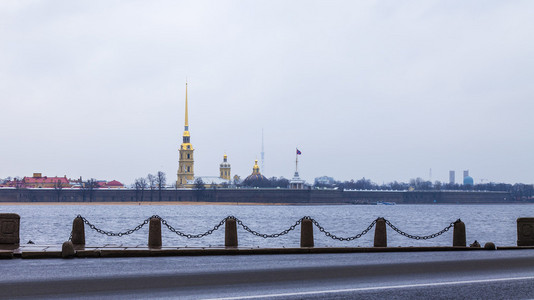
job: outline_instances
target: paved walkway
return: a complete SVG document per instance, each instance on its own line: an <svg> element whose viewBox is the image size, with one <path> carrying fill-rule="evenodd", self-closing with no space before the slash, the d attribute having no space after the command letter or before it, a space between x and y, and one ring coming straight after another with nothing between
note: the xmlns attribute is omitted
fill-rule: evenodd
<svg viewBox="0 0 534 300"><path fill-rule="evenodd" d="M0 299L211 299L231 298L241 299L435 299L534 299L534 250L514 250L510 251L454 251L387 253L364 253L295 255L266 255L120 258L92 259L45 259L41 260L17 259L0 261L0 265L7 271L0 278Z"/></svg>

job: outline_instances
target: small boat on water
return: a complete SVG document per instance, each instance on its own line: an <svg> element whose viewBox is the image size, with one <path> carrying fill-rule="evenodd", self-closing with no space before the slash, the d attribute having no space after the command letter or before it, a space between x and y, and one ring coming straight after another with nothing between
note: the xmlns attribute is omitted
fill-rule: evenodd
<svg viewBox="0 0 534 300"><path fill-rule="evenodd" d="M395 204L397 203L393 202L378 201L377 200L376 205L397 205Z"/></svg>

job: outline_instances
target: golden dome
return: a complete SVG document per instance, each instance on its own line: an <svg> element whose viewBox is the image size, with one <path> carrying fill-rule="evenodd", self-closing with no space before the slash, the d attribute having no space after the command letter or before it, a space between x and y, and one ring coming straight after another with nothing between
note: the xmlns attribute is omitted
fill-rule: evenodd
<svg viewBox="0 0 534 300"><path fill-rule="evenodd" d="M255 164L253 168L253 174L259 174L260 172L258 164L258 160L256 158L255 163Z"/></svg>
<svg viewBox="0 0 534 300"><path fill-rule="evenodd" d="M265 186L266 181L268 184L268 179L260 173L260 169L258 165L258 161L256 158L252 174L247 177L242 183L246 186Z"/></svg>

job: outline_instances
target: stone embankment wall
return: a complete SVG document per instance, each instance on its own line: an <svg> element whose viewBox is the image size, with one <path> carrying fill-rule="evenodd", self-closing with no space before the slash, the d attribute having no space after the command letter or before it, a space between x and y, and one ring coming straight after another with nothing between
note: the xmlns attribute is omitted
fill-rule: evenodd
<svg viewBox="0 0 534 300"><path fill-rule="evenodd" d="M120 190L107 189L88 191L69 189L56 190L52 189L0 189L0 202L148 202L168 201L187 202L209 202L244 203L276 203L299 204L376 204L376 202L394 202L398 204L429 204L433 203L444 204L467 203L512 203L510 194L505 192L452 191L356 191L322 190L258 189L213 189L199 190L177 189L162 190L160 200L160 192L156 190L149 190L139 191L126 189Z"/></svg>

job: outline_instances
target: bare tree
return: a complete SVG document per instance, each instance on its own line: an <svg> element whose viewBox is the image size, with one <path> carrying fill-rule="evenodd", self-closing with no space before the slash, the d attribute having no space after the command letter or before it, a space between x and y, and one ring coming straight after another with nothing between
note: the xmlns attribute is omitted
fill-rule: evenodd
<svg viewBox="0 0 534 300"><path fill-rule="evenodd" d="M152 174L148 174L147 177L148 185L150 189L150 200L153 201L153 193L156 187L156 177Z"/></svg>
<svg viewBox="0 0 534 300"><path fill-rule="evenodd" d="M16 177L12 180L14 181L14 185L16 189L22 189L26 187L24 179L25 178L21 179L20 177Z"/></svg>
<svg viewBox="0 0 534 300"><path fill-rule="evenodd" d="M239 177L237 174L235 176L234 174L233 181L234 186L238 187L239 185L240 187L241 181L240 175Z"/></svg>
<svg viewBox="0 0 534 300"><path fill-rule="evenodd" d="M83 178L81 176L79 180L76 181L79 183L80 187L79 188L79 194L80 194L82 198L82 202L85 202L86 199L87 189L85 182L81 179Z"/></svg>
<svg viewBox="0 0 534 300"><path fill-rule="evenodd" d="M178 201L179 199L178 192L178 188L181 186L177 183L179 182L173 182L172 186L174 189L174 195L175 201Z"/></svg>
<svg viewBox="0 0 534 300"><path fill-rule="evenodd" d="M196 178L194 182L195 188L195 190L205 190L206 188L205 184L202 179L202 178L198 177L200 178Z"/></svg>
<svg viewBox="0 0 534 300"><path fill-rule="evenodd" d="M158 171L156 177L156 183L159 193L159 201L162 201L162 189L165 187L166 183L166 175L164 172L160 171Z"/></svg>
<svg viewBox="0 0 534 300"><path fill-rule="evenodd" d="M62 192L64 186L61 180L58 180L54 182L54 189L56 193L57 197L57 201L60 202L60 199Z"/></svg>
<svg viewBox="0 0 534 300"><path fill-rule="evenodd" d="M199 177L200 178L196 178L194 182L194 187L197 201L201 201L204 195L204 193L206 189L206 187L202 179Z"/></svg>
<svg viewBox="0 0 534 300"><path fill-rule="evenodd" d="M94 194L95 190L99 187L97 180L93 178L91 178L83 184L85 186L89 196L89 200L91 203L94 199Z"/></svg>
<svg viewBox="0 0 534 300"><path fill-rule="evenodd" d="M89 197L89 199L90 203L93 199L94 195L94 190L98 188L99 187L98 183L96 179L92 178L84 182L80 177L79 183L80 181L80 187L79 192L82 197L82 200L84 203L86 199L86 195L90 196Z"/></svg>
<svg viewBox="0 0 534 300"><path fill-rule="evenodd" d="M136 198L139 198L138 195L139 194L140 194L140 201L143 201L144 199L144 191L148 186L147 182L145 178L137 178L135 181L134 186L136 190Z"/></svg>

